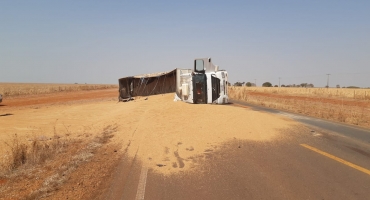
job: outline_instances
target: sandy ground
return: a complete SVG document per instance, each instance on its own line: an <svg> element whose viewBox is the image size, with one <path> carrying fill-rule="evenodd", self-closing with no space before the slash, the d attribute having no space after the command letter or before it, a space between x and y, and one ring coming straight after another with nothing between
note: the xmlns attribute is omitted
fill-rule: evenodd
<svg viewBox="0 0 370 200"><path fill-rule="evenodd" d="M109 181L115 166L123 155L136 157L147 167L165 175L187 170L197 170L196 158L209 152L217 149L219 145L230 140L277 141L285 136L280 132L298 124L288 119L231 105L196 105L173 101L173 94L150 96L146 101L143 97L127 103L117 103L117 90L109 90L74 92L62 100L59 94L28 98L24 97L5 100L0 107L0 140L1 144L0 153L2 159L9 155L10 148L3 143L11 143L14 133L23 141L44 140L52 140L56 136L76 142L71 145L74 150L66 151L63 157L48 161L44 165L35 167L30 171L25 170L17 175L3 175L0 179L0 198L9 199L16 199L28 197L41 187L45 186L45 181L57 171L61 170L59 166L72 167L66 163L73 161L77 164L75 169L66 175L56 189L48 191L46 197L54 199L65 199L69 197L73 199L89 199L101 195L109 186ZM83 150L88 150L92 156L80 162L72 159ZM93 142L105 137L109 139L92 147Z"/></svg>

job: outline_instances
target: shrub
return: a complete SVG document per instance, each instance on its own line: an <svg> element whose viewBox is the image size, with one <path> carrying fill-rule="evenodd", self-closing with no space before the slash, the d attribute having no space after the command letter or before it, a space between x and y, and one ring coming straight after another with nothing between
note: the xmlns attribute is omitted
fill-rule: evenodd
<svg viewBox="0 0 370 200"><path fill-rule="evenodd" d="M272 87L272 84L270 82L266 82L261 85L264 87Z"/></svg>

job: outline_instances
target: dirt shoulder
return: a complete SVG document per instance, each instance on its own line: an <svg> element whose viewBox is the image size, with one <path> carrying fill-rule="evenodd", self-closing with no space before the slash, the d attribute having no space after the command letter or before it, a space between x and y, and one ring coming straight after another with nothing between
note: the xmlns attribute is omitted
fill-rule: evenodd
<svg viewBox="0 0 370 200"><path fill-rule="evenodd" d="M114 88L105 90L66 92L54 94L48 94L37 96L21 96L5 99L0 108L0 112L6 114L0 116L0 156L0 199L37 199L43 197L55 199L80 199L98 195L100 190L95 188L102 188L104 184L103 180L110 176L110 170L114 168L115 163L121 156L121 143L113 142L117 129L116 123L111 121L109 112L105 112L108 105L114 106L117 102L117 92Z"/></svg>

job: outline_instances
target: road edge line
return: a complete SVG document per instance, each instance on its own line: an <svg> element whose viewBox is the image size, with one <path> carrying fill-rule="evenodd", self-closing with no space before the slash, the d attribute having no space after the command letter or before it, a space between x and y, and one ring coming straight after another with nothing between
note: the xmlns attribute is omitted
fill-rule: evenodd
<svg viewBox="0 0 370 200"><path fill-rule="evenodd" d="M148 168L143 166L141 170L141 174L140 175L138 187L136 197L135 199L138 200L144 200L145 192L146 183L147 177Z"/></svg>

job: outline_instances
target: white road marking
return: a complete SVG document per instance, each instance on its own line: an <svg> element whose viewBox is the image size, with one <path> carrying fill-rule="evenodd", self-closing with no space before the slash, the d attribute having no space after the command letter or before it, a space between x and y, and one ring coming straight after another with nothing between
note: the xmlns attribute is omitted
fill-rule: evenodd
<svg viewBox="0 0 370 200"><path fill-rule="evenodd" d="M148 168L144 166L143 166L141 170L141 171L138 187L136 196L136 200L144 200L145 192L146 183L147 177Z"/></svg>

